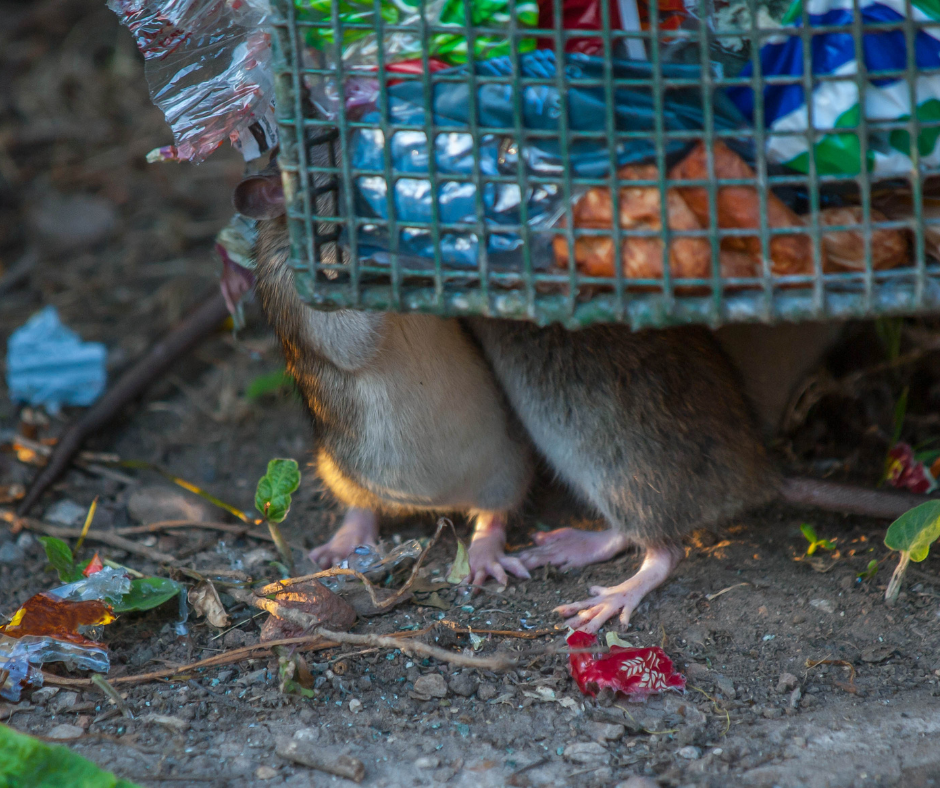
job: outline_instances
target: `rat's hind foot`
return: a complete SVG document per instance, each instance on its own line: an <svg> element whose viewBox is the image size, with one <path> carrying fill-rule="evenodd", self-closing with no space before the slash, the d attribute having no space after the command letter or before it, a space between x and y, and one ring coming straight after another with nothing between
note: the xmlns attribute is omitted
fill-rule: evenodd
<svg viewBox="0 0 940 788"><path fill-rule="evenodd" d="M501 585L506 585L508 581L507 572L519 578L529 579L530 575L526 568L518 558L505 555L505 520L502 514L482 513L477 515L473 534L468 553L470 573L466 582L479 587L490 575Z"/></svg>
<svg viewBox="0 0 940 788"><path fill-rule="evenodd" d="M648 548L643 562L637 573L622 584L612 587L593 586L589 591L594 595L590 599L559 606L554 611L568 618L565 623L572 628L595 634L604 623L619 613L621 626L626 627L629 623L630 617L645 595L663 583L672 572L683 556L683 551L680 545Z"/></svg>
<svg viewBox="0 0 940 788"><path fill-rule="evenodd" d="M609 560L628 547L631 543L623 533L615 529L610 529L600 532L587 531L571 528L563 528L545 533L534 533L533 538L537 546L526 550L519 554L519 558L527 570L550 564L560 566L563 571Z"/></svg>
<svg viewBox="0 0 940 788"><path fill-rule="evenodd" d="M348 510L340 527L327 543L310 551L309 557L313 564L323 569L338 565L359 545L377 545L379 526L377 514L371 510L353 507Z"/></svg>

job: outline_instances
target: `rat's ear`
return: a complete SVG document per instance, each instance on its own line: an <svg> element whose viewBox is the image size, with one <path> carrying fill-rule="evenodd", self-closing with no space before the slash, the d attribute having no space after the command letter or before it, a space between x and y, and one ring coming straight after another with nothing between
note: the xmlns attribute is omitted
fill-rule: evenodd
<svg viewBox="0 0 940 788"><path fill-rule="evenodd" d="M281 180L278 175L259 174L246 178L236 187L233 197L234 206L237 212L252 219L273 219L285 213L284 196Z"/></svg>

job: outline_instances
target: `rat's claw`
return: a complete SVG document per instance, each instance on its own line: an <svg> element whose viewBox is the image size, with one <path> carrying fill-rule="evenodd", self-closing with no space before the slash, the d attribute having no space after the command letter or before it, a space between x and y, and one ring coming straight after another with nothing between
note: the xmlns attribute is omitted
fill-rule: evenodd
<svg viewBox="0 0 940 788"><path fill-rule="evenodd" d="M626 536L616 528L600 532L585 531L572 528L562 528L549 532L533 534L536 546L522 552L519 557L526 568L531 569L550 564L561 567L564 571L608 560L624 550L630 543Z"/></svg>
<svg viewBox="0 0 940 788"><path fill-rule="evenodd" d="M345 516L342 525L327 543L310 551L308 555L311 562L323 569L338 565L359 545L376 545L378 537L378 518L374 511L350 507Z"/></svg>
<svg viewBox="0 0 940 788"><path fill-rule="evenodd" d="M610 619L619 613L621 625L627 626L633 612L645 596L665 580L681 559L681 546L650 547L637 573L622 584L611 587L595 586L590 589L592 598L556 607L554 611L567 618L566 625L594 634Z"/></svg>
<svg viewBox="0 0 940 788"><path fill-rule="evenodd" d="M489 577L493 577L502 587L508 583L508 573L520 578L528 579L530 575L524 565L517 557L505 555L505 528L503 519L496 515L481 515L477 519L473 536L468 550L471 584L478 587Z"/></svg>

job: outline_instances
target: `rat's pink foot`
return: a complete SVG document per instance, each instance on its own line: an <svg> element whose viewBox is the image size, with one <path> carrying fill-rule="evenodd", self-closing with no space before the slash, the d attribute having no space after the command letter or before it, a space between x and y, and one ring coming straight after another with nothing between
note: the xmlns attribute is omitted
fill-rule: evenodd
<svg viewBox="0 0 940 788"><path fill-rule="evenodd" d="M477 515L474 531L468 553L470 572L468 580L473 586L481 586L486 579L491 576L501 585L506 585L508 581L507 571L516 577L528 579L530 576L526 568L517 557L505 555L505 521L502 514L482 513Z"/></svg>
<svg viewBox="0 0 940 788"><path fill-rule="evenodd" d="M628 547L631 543L623 533L615 528L599 532L587 531L571 528L562 528L546 533L534 533L533 538L537 546L523 551L519 557L524 566L529 569L550 564L560 566L563 571L609 560Z"/></svg>
<svg viewBox="0 0 940 788"><path fill-rule="evenodd" d="M643 562L637 573L622 584L612 587L593 586L590 591L594 596L590 599L559 606L554 610L563 616L572 616L565 622L568 627L595 634L604 623L619 613L621 626L625 627L629 624L630 616L646 595L665 581L683 557L683 549L678 545L648 548Z"/></svg>
<svg viewBox="0 0 940 788"><path fill-rule="evenodd" d="M352 507L348 510L341 526L327 543L310 551L309 558L316 565L323 569L338 565L359 545L377 545L379 526L377 514L371 510Z"/></svg>

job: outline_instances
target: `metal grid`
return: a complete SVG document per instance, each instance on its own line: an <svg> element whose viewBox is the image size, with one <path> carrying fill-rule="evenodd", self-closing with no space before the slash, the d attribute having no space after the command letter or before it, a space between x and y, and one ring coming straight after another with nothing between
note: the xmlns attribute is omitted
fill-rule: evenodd
<svg viewBox="0 0 940 788"><path fill-rule="evenodd" d="M854 129L815 126L813 101L807 101L807 129L783 133L765 128L764 85L801 83L807 96L823 81L847 78L812 74L812 37L830 32L853 35L858 67L854 78L863 107L869 79L903 77L916 108L915 76L938 72L916 68L914 41L922 27L909 0L901 21L864 26L855 0L851 26L812 27L806 7L797 27L759 27L756 0L749 0L749 26L718 32L706 21L680 31L659 31L659 9L651 3L649 32L612 31L608 2L600 3L603 31L562 30L562 0L553 0L553 30L520 26L512 1L509 24L495 29L471 26L471 1L463 3L466 25L456 30L468 40L466 74L431 70L428 41L433 34L456 32L422 20L418 29L422 43L420 74L392 74L382 46L377 47L378 125L387 144L397 132L417 132L434 141L423 176L435 195L444 183L473 185L474 209L471 221L444 223L437 198L431 200L428 221L399 220L394 184L416 174L396 169L390 145L385 144L380 168L355 168L349 140L361 129L374 130L377 122L357 119L340 100L334 118L317 113L308 99L307 80L318 79L340 86L356 76L345 66L336 42L312 59L302 44L311 29L328 30L333 43L360 29L384 37L416 29L384 22L379 0L369 24L344 24L336 1L327 21L303 21L291 0L275 0L273 38L281 151L279 159L286 189L293 262L300 296L313 307L422 312L451 316L482 314L578 327L600 322L622 322L641 328L690 323L762 322L852 318L933 311L940 306L940 268L928 253L925 231L940 221L923 218L923 194L932 172L921 165L919 144L910 145L911 171L884 183L876 180L864 165L857 174L820 173L814 146L825 134L856 134L862 163L869 161L869 134L874 130L903 130L911 141L940 123L911 115L896 121L873 121L862 112ZM602 88L607 110L601 140L610 154L606 175L582 178L566 165L548 176L521 165L508 172L483 172L480 146L497 137L520 159L528 144L552 138L564 163L578 142L599 136L569 129L568 92L581 87ZM590 36L602 40L603 77L581 80L560 67L553 78L524 77L515 65L509 75L482 75L475 70L476 39L485 36L505 38L511 63L517 64L525 40L550 38L557 63L564 61L567 41ZM721 242L745 231L719 228L718 189L750 183L760 206L759 238L764 259L754 277L724 281L720 272ZM689 185L705 186L709 196L709 227L696 232L670 230L666 196L672 145L705 142L709 178ZM607 234L618 251L625 239L655 235L663 239L662 278L628 279L618 261L611 277L590 277L577 270L575 238ZM609 230L576 228L572 205L590 186L610 189L614 218L620 215L620 189L627 185L659 188L661 231L627 229L615 220ZM522 196L541 188L559 191L562 214L550 229L529 223L527 199L520 200L518 224L495 227L487 220L484 198L489 184L514 184ZM676 281L669 270L670 241L683 235L707 237L712 253L711 277ZM822 232L856 230L864 241L864 271L828 273L822 269ZM863 52L863 32L902 30L907 54L904 70L867 72ZM799 275L773 275L769 250L773 237L790 232L807 234L812 242L812 270ZM762 75L760 44L781 34L802 38L803 72L798 78ZM719 139L749 140L754 152L752 181L716 180L712 144ZM754 90L753 124L747 129L723 129L715 121L714 92L745 84ZM624 87L646 91L654 109L654 128L644 133L617 130L614 92ZM663 119L669 91L684 87L701 92L702 128L683 131L668 130ZM548 86L558 90L559 125L551 132L530 128L524 123L523 90ZM892 270L874 271L871 234L879 229L904 229L909 237L909 264ZM802 192L807 213L805 226L797 230L769 227L767 201L769 189ZM641 138L652 145L655 180L628 182L618 179L616 150ZM717 74L709 55L716 41L734 36L749 42L750 75L733 78ZM469 83L466 126L437 125L432 100L439 85ZM388 112L391 81L419 83L425 111L420 125L395 123ZM770 135L802 136L810 150L805 174L769 163L764 149ZM511 85L512 126L488 127L479 123L477 102L485 85ZM441 135L470 134L472 171L464 176L439 172L436 144ZM650 67L647 78L618 79L614 73L615 48L628 39L644 41ZM906 192L912 204L911 216L883 223L871 220L874 190ZM824 200L840 194L862 210L862 224L822 227L818 216ZM681 38L698 59L699 72L686 79L664 76L663 51ZM384 178L387 197L386 218L364 215L354 187L362 177ZM478 239L473 268L448 264L441 245L454 232ZM522 243L513 265L494 265L487 241L495 232L518 234ZM538 251L546 236L562 235L567 241L567 266L547 268ZM401 253L400 238L412 229L428 234L431 252L426 261ZM363 254L361 228L379 228L389 243L381 256ZM694 0L698 20L709 20L709 2Z"/></svg>

